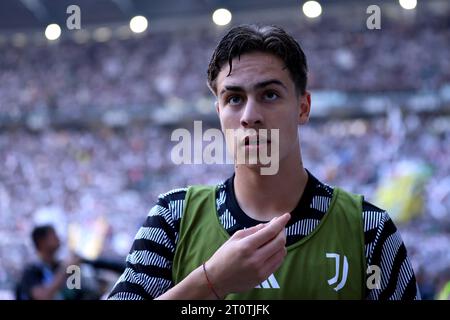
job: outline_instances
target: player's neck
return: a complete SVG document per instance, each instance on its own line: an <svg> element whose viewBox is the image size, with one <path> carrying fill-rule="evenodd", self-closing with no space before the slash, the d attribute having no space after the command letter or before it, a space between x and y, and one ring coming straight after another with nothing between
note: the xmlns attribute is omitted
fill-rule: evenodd
<svg viewBox="0 0 450 320"><path fill-rule="evenodd" d="M265 221L277 216L279 216L286 212L291 212L297 205L302 195L308 179L308 175L302 164L300 155L297 157L293 157L280 162L280 166L277 174L273 175L261 175L260 171L255 169L242 166L236 168L236 172L234 182L234 187L238 203L242 210L249 216L257 220Z"/></svg>

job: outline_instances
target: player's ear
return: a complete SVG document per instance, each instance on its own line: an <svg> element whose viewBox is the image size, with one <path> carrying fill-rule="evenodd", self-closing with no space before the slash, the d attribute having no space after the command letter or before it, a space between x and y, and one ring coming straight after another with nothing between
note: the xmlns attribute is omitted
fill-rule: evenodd
<svg viewBox="0 0 450 320"><path fill-rule="evenodd" d="M311 96L310 92L306 91L305 90L304 94L300 95L298 100L299 106L299 111L300 111L298 120L300 125L307 123L309 119L311 103Z"/></svg>

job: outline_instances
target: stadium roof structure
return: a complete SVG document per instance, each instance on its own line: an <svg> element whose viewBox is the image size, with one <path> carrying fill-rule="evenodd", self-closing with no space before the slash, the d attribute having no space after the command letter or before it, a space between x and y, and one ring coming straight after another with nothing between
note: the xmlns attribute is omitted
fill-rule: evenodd
<svg viewBox="0 0 450 320"><path fill-rule="evenodd" d="M0 5L0 31L41 28L50 23L64 23L69 15L65 12L69 5L79 5L83 24L99 24L118 23L129 19L136 14L144 15L151 19L175 18L211 14L215 9L224 7L234 12L249 12L253 10L270 9L279 9L298 6L299 7L306 1L300 0L1 0ZM366 0L323 0L318 0L323 6L332 5L346 6L353 2L360 4ZM387 2L387 0L379 0L378 3ZM367 0L368 5L371 2Z"/></svg>

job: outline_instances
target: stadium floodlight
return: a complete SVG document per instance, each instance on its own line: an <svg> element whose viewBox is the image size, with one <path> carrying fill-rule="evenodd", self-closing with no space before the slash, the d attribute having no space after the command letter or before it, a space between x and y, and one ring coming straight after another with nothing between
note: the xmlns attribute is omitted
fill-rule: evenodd
<svg viewBox="0 0 450 320"><path fill-rule="evenodd" d="M302 9L303 9L303 13L309 18L315 18L321 15L322 11L322 8L319 2L315 1L308 1L304 3Z"/></svg>
<svg viewBox="0 0 450 320"><path fill-rule="evenodd" d="M417 5L417 0L399 0L399 2L402 8L407 9L405 10L410 10L414 9Z"/></svg>
<svg viewBox="0 0 450 320"><path fill-rule="evenodd" d="M47 26L45 30L45 37L49 40L55 40L59 38L61 34L61 29L59 25L57 24L51 24Z"/></svg>
<svg viewBox="0 0 450 320"><path fill-rule="evenodd" d="M229 24L232 18L232 15L230 11L226 9L222 8L215 10L212 16L212 18L213 22L217 25L223 26Z"/></svg>
<svg viewBox="0 0 450 320"><path fill-rule="evenodd" d="M129 25L131 30L135 33L141 33L145 31L147 29L148 25L148 19L143 16L134 16L130 21Z"/></svg>

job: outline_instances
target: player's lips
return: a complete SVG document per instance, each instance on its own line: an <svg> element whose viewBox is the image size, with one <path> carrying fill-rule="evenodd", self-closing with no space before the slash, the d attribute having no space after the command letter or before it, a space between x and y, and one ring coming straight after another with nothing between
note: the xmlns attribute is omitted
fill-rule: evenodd
<svg viewBox="0 0 450 320"><path fill-rule="evenodd" d="M267 145L271 143L270 139L264 136L246 136L242 141L241 145L248 146L248 147L257 146L264 144L268 144Z"/></svg>

